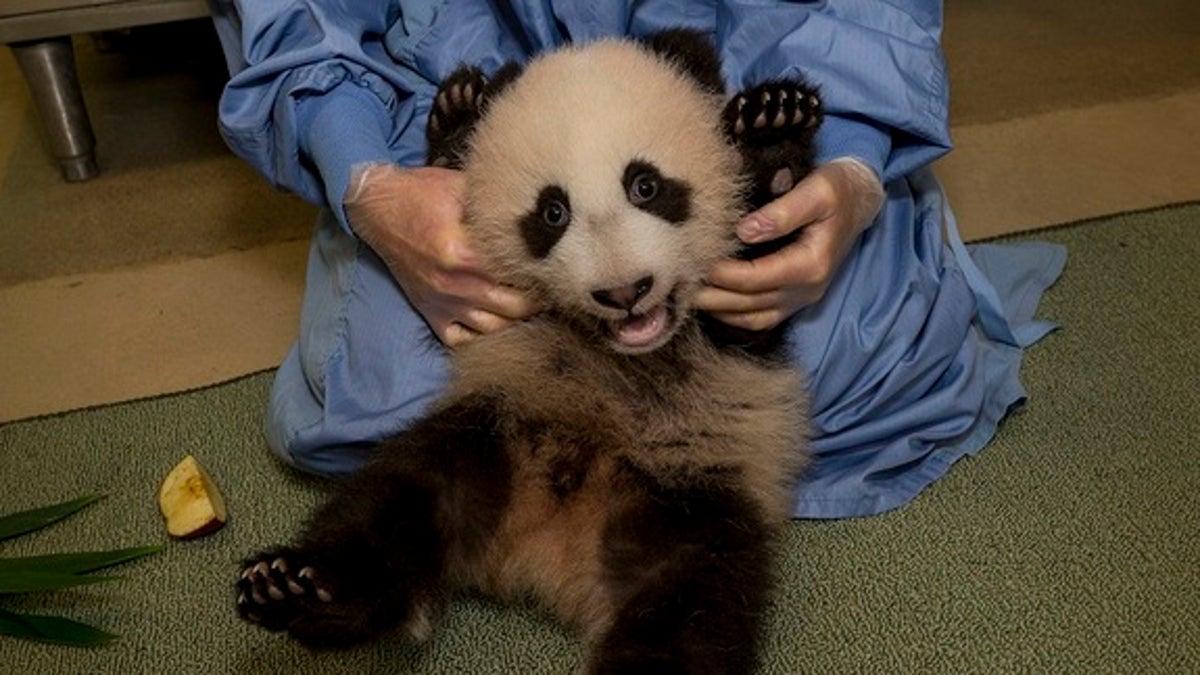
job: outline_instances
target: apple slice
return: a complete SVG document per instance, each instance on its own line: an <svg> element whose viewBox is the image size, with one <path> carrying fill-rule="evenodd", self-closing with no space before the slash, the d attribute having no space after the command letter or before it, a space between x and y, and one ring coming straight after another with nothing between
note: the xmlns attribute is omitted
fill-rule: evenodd
<svg viewBox="0 0 1200 675"><path fill-rule="evenodd" d="M166 521L167 531L171 536L188 539L212 533L221 528L227 519L227 513L224 501L217 487L207 472L192 455L188 455L173 468L163 481L158 494L159 507Z"/></svg>

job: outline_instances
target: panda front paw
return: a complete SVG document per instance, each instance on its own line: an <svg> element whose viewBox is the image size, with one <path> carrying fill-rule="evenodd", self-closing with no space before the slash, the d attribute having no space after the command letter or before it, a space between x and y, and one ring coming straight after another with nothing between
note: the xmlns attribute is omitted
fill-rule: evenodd
<svg viewBox="0 0 1200 675"><path fill-rule="evenodd" d="M466 147L467 137L482 114L485 92L488 86L488 80L481 69L471 66L463 66L451 73L442 83L434 100L427 124L427 139L429 147L428 164L432 166L456 167L461 165L461 156Z"/></svg>
<svg viewBox="0 0 1200 675"><path fill-rule="evenodd" d="M727 134L739 145L766 146L794 140L799 136L810 135L820 123L822 116L820 97L815 89L801 82L792 80L774 80L743 90L733 97L726 106L724 116Z"/></svg>
<svg viewBox="0 0 1200 675"><path fill-rule="evenodd" d="M797 79L783 79L770 81L741 91L727 103L723 115L727 136L740 149L743 159L743 171L748 178L750 187L746 205L751 209L757 209L790 190L811 171L815 153L814 138L823 116L820 98L816 89Z"/></svg>

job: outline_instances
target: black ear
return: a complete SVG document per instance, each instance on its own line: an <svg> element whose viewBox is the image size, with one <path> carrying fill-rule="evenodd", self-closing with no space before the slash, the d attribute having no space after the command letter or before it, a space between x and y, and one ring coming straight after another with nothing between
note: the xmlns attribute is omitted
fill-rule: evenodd
<svg viewBox="0 0 1200 675"><path fill-rule="evenodd" d="M493 75L487 85L484 103L497 97L504 89L521 75L524 69L523 65L516 62L509 61L500 67Z"/></svg>
<svg viewBox="0 0 1200 675"><path fill-rule="evenodd" d="M522 66L511 61L499 68L490 79L478 67L462 65L449 75L440 85L428 118L426 133L428 147L427 154L427 165L454 168L462 168L471 135L476 125L486 111L487 104L518 77L523 70Z"/></svg>
<svg viewBox="0 0 1200 675"><path fill-rule="evenodd" d="M702 88L714 94L725 95L725 84L722 75L720 57L712 41L701 32L689 29L677 28L654 33L643 41L651 50L672 62L684 73L693 77Z"/></svg>

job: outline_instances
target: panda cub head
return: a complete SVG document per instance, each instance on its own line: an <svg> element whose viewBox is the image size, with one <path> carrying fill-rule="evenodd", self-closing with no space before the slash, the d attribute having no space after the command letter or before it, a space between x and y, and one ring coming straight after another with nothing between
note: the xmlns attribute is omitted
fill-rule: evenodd
<svg viewBox="0 0 1200 675"><path fill-rule="evenodd" d="M555 51L533 61L490 102L474 130L465 159L467 194L465 221L476 246L492 261L500 278L532 293L550 311L622 354L651 352L670 341L691 314L693 298L708 267L737 248L732 230L742 210L741 159L721 128L722 98L662 57L634 42L607 40Z"/></svg>

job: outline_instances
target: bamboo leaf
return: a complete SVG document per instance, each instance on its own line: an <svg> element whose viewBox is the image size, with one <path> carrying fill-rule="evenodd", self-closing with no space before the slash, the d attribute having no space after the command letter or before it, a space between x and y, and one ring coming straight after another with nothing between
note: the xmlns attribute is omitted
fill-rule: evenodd
<svg viewBox="0 0 1200 675"><path fill-rule="evenodd" d="M0 559L0 579L9 574L17 572L42 572L64 574L77 574L90 572L163 551L165 547L161 545L147 546L107 551L61 554Z"/></svg>
<svg viewBox="0 0 1200 675"><path fill-rule="evenodd" d="M100 499L101 495L89 495L77 499L47 507L29 510L9 515L0 518L0 541L36 530L63 519Z"/></svg>
<svg viewBox="0 0 1200 675"><path fill-rule="evenodd" d="M84 575L34 571L16 571L11 573L0 575L0 595L55 590L110 581L121 578L114 576Z"/></svg>
<svg viewBox="0 0 1200 675"><path fill-rule="evenodd" d="M5 635L48 643L78 646L97 646L107 644L118 638L118 636L85 624L59 617L18 614L0 609L0 635Z"/></svg>

